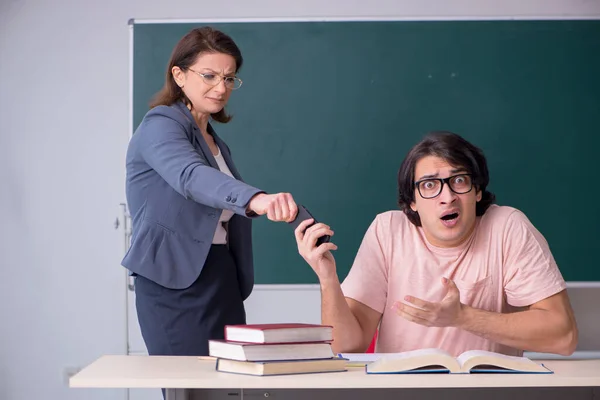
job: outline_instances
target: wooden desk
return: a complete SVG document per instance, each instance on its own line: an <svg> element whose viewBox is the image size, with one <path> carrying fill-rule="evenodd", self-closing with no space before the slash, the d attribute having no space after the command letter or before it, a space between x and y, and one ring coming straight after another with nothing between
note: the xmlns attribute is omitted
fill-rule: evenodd
<svg viewBox="0 0 600 400"><path fill-rule="evenodd" d="M219 398L232 400L248 398L257 399L271 398L276 399L370 399L462 399L526 399L561 400L600 399L600 360L545 360L544 364L553 370L555 374L542 375L520 374L482 374L460 375L435 374L381 375L367 375L362 368L349 368L347 372L260 377L215 372L215 362L191 357L123 356L104 356L91 364L70 379L70 387L78 388L167 388L167 400L215 399Z"/></svg>

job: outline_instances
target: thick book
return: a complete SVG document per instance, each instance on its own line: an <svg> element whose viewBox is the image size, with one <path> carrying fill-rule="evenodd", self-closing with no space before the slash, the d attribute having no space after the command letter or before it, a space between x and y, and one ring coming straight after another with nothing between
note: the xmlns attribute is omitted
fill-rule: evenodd
<svg viewBox="0 0 600 400"><path fill-rule="evenodd" d="M440 349L422 349L400 353L390 353L383 355L377 360L366 364L366 373L371 374L422 373L454 373L458 374L479 373L525 373L546 374L554 373L543 365L539 364L525 357L516 357L488 351L478 350L467 351L455 357Z"/></svg>
<svg viewBox="0 0 600 400"><path fill-rule="evenodd" d="M222 372L261 376L318 373L346 371L346 360L339 358L330 358L332 359L310 360L255 362L242 361L223 359L217 359L216 366L216 370Z"/></svg>
<svg viewBox="0 0 600 400"><path fill-rule="evenodd" d="M260 361L283 360L314 359L325 359L335 357L329 342L315 342L272 344L232 342L217 340L209 340L209 355L215 357L243 361Z"/></svg>
<svg viewBox="0 0 600 400"><path fill-rule="evenodd" d="M233 341L249 343L291 343L308 342L333 341L333 331L331 326L311 324L295 323L283 323L281 324L264 324L242 325L227 325L224 332L226 341Z"/></svg>

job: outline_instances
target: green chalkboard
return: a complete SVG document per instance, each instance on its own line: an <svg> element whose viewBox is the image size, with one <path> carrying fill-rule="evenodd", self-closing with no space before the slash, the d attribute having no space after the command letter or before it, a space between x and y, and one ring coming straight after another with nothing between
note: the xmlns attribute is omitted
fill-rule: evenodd
<svg viewBox="0 0 600 400"><path fill-rule="evenodd" d="M600 281L600 267L596 253L599 247L600 219L600 181L597 177L600 142L600 21L412 21L220 23L211 25L231 35L244 53L245 63L239 74L245 84L232 95L228 109L235 117L229 124L214 126L231 148L236 163L246 182L271 192L288 191L335 231L334 242L340 247L336 254L341 280L346 276L364 233L375 214L396 208L396 173L408 149L430 130L452 130L484 149L490 165L491 186L500 204L514 206L524 211L548 241L566 280L574 281ZM161 87L168 58L175 43L192 28L204 24L134 24L133 85L133 122L136 127L148 109L149 98ZM261 219L254 223L256 282L277 284L316 283L314 274L297 253L291 227Z"/></svg>

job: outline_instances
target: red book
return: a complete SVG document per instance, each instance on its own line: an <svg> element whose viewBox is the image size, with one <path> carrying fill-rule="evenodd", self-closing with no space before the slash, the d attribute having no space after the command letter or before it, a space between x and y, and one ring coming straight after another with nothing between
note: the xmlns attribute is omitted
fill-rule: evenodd
<svg viewBox="0 0 600 400"><path fill-rule="evenodd" d="M296 343L311 342L332 341L333 339L331 326L313 324L297 323L280 323L278 324L229 325L225 326L225 340L230 341L250 343Z"/></svg>

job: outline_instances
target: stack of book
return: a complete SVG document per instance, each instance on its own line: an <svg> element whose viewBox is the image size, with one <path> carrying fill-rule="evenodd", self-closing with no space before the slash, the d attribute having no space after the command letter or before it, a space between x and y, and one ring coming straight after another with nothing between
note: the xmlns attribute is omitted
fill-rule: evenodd
<svg viewBox="0 0 600 400"><path fill-rule="evenodd" d="M331 326L295 323L285 324L231 325L225 326L225 340L209 340L209 355L217 359L216 370L224 372L255 375L276 375L346 371L346 360L335 356L330 345L333 339Z"/></svg>

